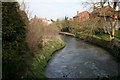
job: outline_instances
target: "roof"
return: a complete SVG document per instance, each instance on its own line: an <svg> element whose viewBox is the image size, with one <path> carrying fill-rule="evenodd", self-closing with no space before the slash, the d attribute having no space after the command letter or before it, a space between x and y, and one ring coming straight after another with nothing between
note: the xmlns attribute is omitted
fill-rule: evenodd
<svg viewBox="0 0 120 80"><path fill-rule="evenodd" d="M111 6L107 5L109 6L105 6L102 8L98 8L96 6L91 14L93 15L102 16L112 16L114 14L114 10Z"/></svg>
<svg viewBox="0 0 120 80"><path fill-rule="evenodd" d="M88 11L84 11L80 13L79 12L76 16L72 17L75 18L79 17L83 14L89 14L89 12Z"/></svg>
<svg viewBox="0 0 120 80"><path fill-rule="evenodd" d="M47 18L39 18L35 17L30 20L32 21L44 21L42 20L47 21L48 21Z"/></svg>

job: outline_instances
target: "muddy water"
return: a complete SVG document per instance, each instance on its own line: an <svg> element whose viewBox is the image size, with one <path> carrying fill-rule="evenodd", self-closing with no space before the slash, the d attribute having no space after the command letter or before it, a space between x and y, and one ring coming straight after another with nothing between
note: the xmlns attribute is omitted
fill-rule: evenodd
<svg viewBox="0 0 120 80"><path fill-rule="evenodd" d="M108 75L110 76L114 76L118 75L118 65L117 63L109 53L103 49L86 43L73 37L67 36L62 36L66 42L66 47L59 51L55 53L45 69L45 76L49 78L61 78L65 77L70 78L95 78L99 76L100 77L107 77Z"/></svg>

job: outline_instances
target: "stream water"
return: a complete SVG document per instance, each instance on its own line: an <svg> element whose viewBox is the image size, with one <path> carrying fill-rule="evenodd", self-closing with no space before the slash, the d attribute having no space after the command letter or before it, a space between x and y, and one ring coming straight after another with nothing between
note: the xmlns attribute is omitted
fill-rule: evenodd
<svg viewBox="0 0 120 80"><path fill-rule="evenodd" d="M113 76L117 76L118 74L118 64L114 59L108 52L101 48L93 45L91 45L73 37L67 36L62 36L62 38L66 41L66 45L63 49L59 51L54 54L53 55L51 60L49 61L47 66L44 71L45 76L49 78L64 78L62 77L71 78L97 78L98 76L101 77Z"/></svg>

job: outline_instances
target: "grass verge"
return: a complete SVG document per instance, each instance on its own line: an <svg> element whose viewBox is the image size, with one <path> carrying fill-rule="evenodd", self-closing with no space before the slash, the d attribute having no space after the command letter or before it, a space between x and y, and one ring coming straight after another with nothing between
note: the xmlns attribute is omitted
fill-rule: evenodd
<svg viewBox="0 0 120 80"><path fill-rule="evenodd" d="M52 55L54 52L59 50L65 46L65 43L61 40L50 40L46 42L46 44L45 42L43 47L42 50L37 50L39 51L35 52L36 55L34 57L31 61L30 65L28 66L28 70L26 74L28 76L26 76L28 80L28 78L32 79L30 78L35 79L43 79L44 80L46 78L44 74L44 69L47 64L48 60L50 60L52 56Z"/></svg>

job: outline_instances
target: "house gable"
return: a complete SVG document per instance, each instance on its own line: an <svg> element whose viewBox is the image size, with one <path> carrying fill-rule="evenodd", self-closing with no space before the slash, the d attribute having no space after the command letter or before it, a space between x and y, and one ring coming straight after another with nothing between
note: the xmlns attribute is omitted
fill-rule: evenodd
<svg viewBox="0 0 120 80"><path fill-rule="evenodd" d="M77 10L77 15L73 17L74 20L78 20L80 22L87 21L85 20L89 19L89 17L90 15L88 11L83 11L85 12L78 13L78 12Z"/></svg>

